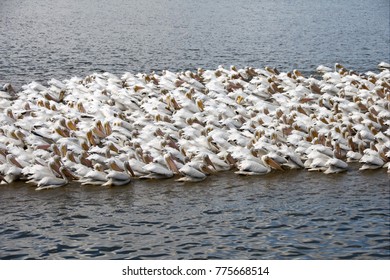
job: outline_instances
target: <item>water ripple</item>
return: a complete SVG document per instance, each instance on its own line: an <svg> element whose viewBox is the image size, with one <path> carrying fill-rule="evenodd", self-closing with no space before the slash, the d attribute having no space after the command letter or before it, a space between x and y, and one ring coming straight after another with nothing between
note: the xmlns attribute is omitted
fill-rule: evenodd
<svg viewBox="0 0 390 280"><path fill-rule="evenodd" d="M259 178L242 178L225 172L222 176L211 177L201 185L193 185L189 188L172 180L165 181L163 186L152 181L143 181L132 187L112 189L78 187L74 185L44 193L29 191L22 185L2 186L0 193L2 204L0 230L0 259L216 259L390 259L389 186L385 187L378 182L388 183L388 174L376 174L376 184L372 184L371 176L353 170L336 181L330 177L320 177L310 172L302 172L293 176L271 176ZM296 188L290 191L289 184L293 184ZM370 192L365 191L370 185Z"/></svg>

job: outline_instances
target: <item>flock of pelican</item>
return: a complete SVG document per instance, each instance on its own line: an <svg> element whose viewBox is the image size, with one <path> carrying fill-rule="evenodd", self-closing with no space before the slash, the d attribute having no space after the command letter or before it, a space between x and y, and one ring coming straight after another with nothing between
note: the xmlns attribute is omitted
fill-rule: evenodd
<svg viewBox="0 0 390 280"><path fill-rule="evenodd" d="M62 186L72 181L85 185L111 186L128 184L132 180L144 178L167 178L174 177L179 181L200 181L219 171L231 170L240 175L258 175L299 168L328 173L348 171L350 161L361 163L360 170L383 168L390 172L390 64L383 62L378 65L379 72L355 73L336 63L334 68L319 66L315 75L307 77L297 70L285 73L273 68L257 69L248 67L243 69L218 67L215 71L201 69L176 73L165 71L161 73L137 74L126 73L121 77L108 73L94 74L81 78L76 77L62 81L52 79L45 85L35 82L23 86L17 93L10 84L5 84L0 92L0 182L6 184L18 180L23 180L40 190Z"/></svg>

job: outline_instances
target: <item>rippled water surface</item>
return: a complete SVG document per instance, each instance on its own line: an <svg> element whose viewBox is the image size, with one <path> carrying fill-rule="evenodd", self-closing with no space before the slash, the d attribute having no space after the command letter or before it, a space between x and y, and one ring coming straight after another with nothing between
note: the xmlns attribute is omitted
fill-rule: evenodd
<svg viewBox="0 0 390 280"><path fill-rule="evenodd" d="M128 186L111 188L101 187L81 187L73 185L58 189L39 192L24 184L1 187L0 258L5 259L47 258L52 259L75 258L80 259L98 258L105 259L321 259L390 259L390 196L389 175L382 170L362 173L353 169L346 173L332 176L304 171L293 171L253 177L240 177L229 172L209 177L202 183L178 183L173 180L151 181L135 181Z"/></svg>
<svg viewBox="0 0 390 280"><path fill-rule="evenodd" d="M89 259L293 259L390 259L390 179L385 170L362 173L355 167L346 173L335 175L297 171L270 174L262 177L240 177L230 173L223 173L196 184L182 184L173 180L153 181L136 181L127 186L114 188L69 186L59 189L38 192L23 183L0 186L0 259L62 259L66 258ZM297 68L311 74L319 64L332 65L339 62L350 68L360 71L374 70L380 61L389 61L389 0L361 0L343 1L331 0L265 1L221 0L217 1L97 0L2 0L0 4L0 85L9 82L18 87L34 80L44 82L52 78L67 79L73 76L82 77L93 72L108 71L119 75L126 71L139 72L167 69L178 71L201 67L215 69L219 64L261 67L268 65L287 71Z"/></svg>
<svg viewBox="0 0 390 280"><path fill-rule="evenodd" d="M108 71L119 75L126 71L139 72L167 69L178 71L200 67L215 69L219 64L228 65L261 67L268 65L287 71L297 68L307 73L313 72L319 64L333 65L336 61L348 67L360 71L374 70L380 61L390 61L389 22L389 0L353 0L349 1L327 0L301 0L293 1L285 0L267 1L223 0L209 1L171 0L167 1L149 0L114 0L110 1L96 0L2 0L0 7L0 84L7 82L20 86L33 80L45 82L54 77L61 80L76 76L82 77L96 71Z"/></svg>

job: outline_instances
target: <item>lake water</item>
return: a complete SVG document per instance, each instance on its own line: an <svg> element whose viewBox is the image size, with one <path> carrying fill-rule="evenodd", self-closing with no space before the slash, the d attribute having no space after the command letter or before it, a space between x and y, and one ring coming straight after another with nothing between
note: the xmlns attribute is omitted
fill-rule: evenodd
<svg viewBox="0 0 390 280"><path fill-rule="evenodd" d="M7 259L47 258L52 259L76 258L81 259L99 258L104 259L319 259L375 259L390 258L389 175L382 170L362 173L354 168L346 173L332 176L304 171L293 171L253 177L240 177L229 172L210 177L201 183L178 183L173 180L151 181L136 181L127 186L114 188L69 186L55 190L36 192L34 188L21 184L1 187L0 258Z"/></svg>
<svg viewBox="0 0 390 280"><path fill-rule="evenodd" d="M83 259L287 259L390 259L390 176L383 170L364 172L358 171L358 166L352 166L348 173L333 175L300 171L279 172L257 177L242 177L229 173L216 174L197 184L178 183L173 180L151 181L135 181L127 186L114 188L69 186L58 189L38 192L26 184L0 185L0 259L46 258L51 259L77 258ZM376 65L383 60L389 62L389 0L367 1L362 0L344 1L289 1L285 0L269 1L158 1L26 0L2 0L0 9L0 84L10 82L17 87L34 80L44 82L52 78L65 79L75 76L82 77L93 72L108 71L119 75L126 71L137 72L159 71L165 69L177 71L201 67L215 69L219 64L260 67L268 65L287 71L296 68L311 74L320 63L331 66L336 62L362 72L376 69Z"/></svg>
<svg viewBox="0 0 390 280"><path fill-rule="evenodd" d="M191 70L201 67L215 70L219 64L228 65L263 67L267 65L286 71L296 68L308 73L313 72L318 65L323 64L331 66L338 61L348 68L360 71L376 70L377 63L390 60L389 0L355 0L349 1L327 0L303 0L291 1L287 0L265 1L223 0L209 1L171 0L167 1L149 0L113 0L108 2L101 0L2 0L0 8L0 84L7 82L20 86L34 80L44 82L52 78L67 79L73 76L83 77L97 71L108 71L119 75L126 71L139 72L167 69L172 71Z"/></svg>

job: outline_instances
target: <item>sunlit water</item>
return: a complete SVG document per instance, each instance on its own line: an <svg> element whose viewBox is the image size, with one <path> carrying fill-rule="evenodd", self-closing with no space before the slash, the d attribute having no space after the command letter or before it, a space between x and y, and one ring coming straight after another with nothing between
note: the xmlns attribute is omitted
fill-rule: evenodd
<svg viewBox="0 0 390 280"><path fill-rule="evenodd" d="M278 173L257 177L242 177L229 173L215 175L198 184L182 184L173 180L151 181L134 181L129 186L111 188L99 187L80 187L76 184L58 189L38 192L24 183L0 186L0 259L48 258L107 259L377 259L390 258L390 177L384 170L364 172L357 171L358 166L353 166L347 173L335 175L297 171ZM336 62L361 72L374 70L380 61L389 61L389 0L318 1L240 1L172 1L26 0L3 0L0 4L0 85L9 81L17 87L34 80L44 82L52 78L65 79L75 76L82 77L93 72L108 71L120 75L125 71L142 72L166 70L179 71L201 67L215 69L219 64L261 67L268 65L287 71L297 68L310 75L320 63L331 66Z"/></svg>

